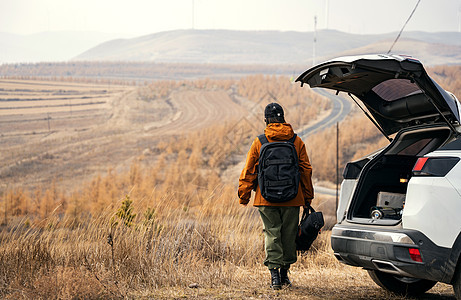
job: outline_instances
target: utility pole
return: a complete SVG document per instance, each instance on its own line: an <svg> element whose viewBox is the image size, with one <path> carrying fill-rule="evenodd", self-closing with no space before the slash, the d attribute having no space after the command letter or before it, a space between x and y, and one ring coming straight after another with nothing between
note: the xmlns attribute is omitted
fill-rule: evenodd
<svg viewBox="0 0 461 300"><path fill-rule="evenodd" d="M458 9L458 32L461 32L461 3Z"/></svg>
<svg viewBox="0 0 461 300"><path fill-rule="evenodd" d="M4 223L6 227L7 225L7 199L5 195L5 192L8 188L4 189L3 189L2 193L2 197L4 202Z"/></svg>
<svg viewBox="0 0 461 300"><path fill-rule="evenodd" d="M314 30L313 47L313 67L316 63L316 44L317 40L316 36L317 32L316 34L317 20L317 16L314 16Z"/></svg>
<svg viewBox="0 0 461 300"><path fill-rule="evenodd" d="M47 115L48 129L49 133L50 131L50 116L48 111Z"/></svg>
<svg viewBox="0 0 461 300"><path fill-rule="evenodd" d="M336 127L336 207L335 211L339 210L338 209L339 199L339 122L337 122Z"/></svg>
<svg viewBox="0 0 461 300"><path fill-rule="evenodd" d="M196 29L195 28L195 0L192 0L192 30Z"/></svg>
<svg viewBox="0 0 461 300"><path fill-rule="evenodd" d="M329 0L326 0L325 3L325 28L328 29L329 23L328 25L329 13Z"/></svg>

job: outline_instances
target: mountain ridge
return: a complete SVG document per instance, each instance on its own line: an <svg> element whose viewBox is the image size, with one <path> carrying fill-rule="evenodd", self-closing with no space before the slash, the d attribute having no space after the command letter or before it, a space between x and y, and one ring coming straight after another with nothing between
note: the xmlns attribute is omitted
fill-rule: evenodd
<svg viewBox="0 0 461 300"><path fill-rule="evenodd" d="M312 64L314 32L282 31L242 31L218 29L204 30L181 29L154 33L130 38L119 38L119 35L90 32L47 32L31 35L17 35L0 32L0 63L16 63L78 61L113 61L175 63L242 64L265 64L269 65L286 64ZM440 32L434 33L418 31L404 32L394 48L393 53L407 54L415 57L430 65L439 64L461 64L461 32ZM386 53L397 36L397 32L369 35L352 34L334 30L324 29L316 33L315 61L320 62L337 56L372 53Z"/></svg>
<svg viewBox="0 0 461 300"><path fill-rule="evenodd" d="M278 31L243 31L221 30L176 30L163 32L127 39L119 39L100 44L77 56L72 60L83 60L96 61L105 60L172 62L199 63L273 64L287 64L312 63L314 32ZM451 32L443 33L409 32L404 34L394 48L397 51L403 51L410 55L415 51L430 63L431 58L437 57L437 63L461 63L461 59L457 53L461 52L461 33ZM386 53L394 40L397 33L370 35L363 35L351 34L333 30L321 30L317 32L316 61L326 60L345 53L359 54L353 49L374 49L374 53ZM418 44L418 49L412 49L411 40ZM427 53L420 48L431 48L432 53ZM433 53L440 50L443 54L439 57ZM453 49L447 53L446 48Z"/></svg>

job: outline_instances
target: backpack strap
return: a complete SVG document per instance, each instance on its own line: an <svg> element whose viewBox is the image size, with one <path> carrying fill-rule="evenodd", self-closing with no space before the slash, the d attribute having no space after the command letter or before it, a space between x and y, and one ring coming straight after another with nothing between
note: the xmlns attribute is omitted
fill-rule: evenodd
<svg viewBox="0 0 461 300"><path fill-rule="evenodd" d="M260 141L262 145L266 143L270 143L269 142L266 136L264 135L266 134L262 134L258 136L258 138Z"/></svg>
<svg viewBox="0 0 461 300"><path fill-rule="evenodd" d="M266 143L270 143L269 142L266 136L264 135L266 134L262 134L258 136L258 138L260 141L262 145ZM295 133L292 138L291 138L287 141L293 144L297 136L297 134Z"/></svg>
<svg viewBox="0 0 461 300"><path fill-rule="evenodd" d="M293 162L293 160L291 159L273 159L271 160L266 162L269 167L269 165L286 164L292 164Z"/></svg>
<svg viewBox="0 0 461 300"><path fill-rule="evenodd" d="M285 186L293 183L293 180L282 180L280 181L267 181L265 182L266 186L274 187L281 186Z"/></svg>

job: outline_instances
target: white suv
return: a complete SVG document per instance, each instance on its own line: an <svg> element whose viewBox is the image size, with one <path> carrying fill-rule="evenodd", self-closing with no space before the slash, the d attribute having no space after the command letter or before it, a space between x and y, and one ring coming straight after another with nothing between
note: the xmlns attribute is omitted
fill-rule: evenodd
<svg viewBox="0 0 461 300"><path fill-rule="evenodd" d="M350 95L370 119L391 142L388 146L362 159L348 163L345 168L337 214L338 223L333 227L331 241L335 256L341 262L366 269L374 281L383 288L401 295L416 295L426 292L438 282L453 284L457 299L461 299L461 168L460 109L460 105L454 95L446 91L430 78L419 61L408 57L392 55L367 55L359 57L343 57L317 65L300 75L297 81L309 84L312 88L317 87L330 89Z"/></svg>

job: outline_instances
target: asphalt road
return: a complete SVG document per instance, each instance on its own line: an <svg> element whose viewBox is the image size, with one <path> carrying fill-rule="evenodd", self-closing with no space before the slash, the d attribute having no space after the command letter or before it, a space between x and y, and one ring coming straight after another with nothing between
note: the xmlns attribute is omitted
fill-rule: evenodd
<svg viewBox="0 0 461 300"><path fill-rule="evenodd" d="M324 89L317 88L312 89L317 93L330 99L332 102L333 107L331 112L326 118L315 124L306 128L297 134L302 138L305 138L312 134L317 132L328 127L333 126L338 122L342 121L347 116L351 109L351 104L348 100L341 96L332 93Z"/></svg>
<svg viewBox="0 0 461 300"><path fill-rule="evenodd" d="M339 122L345 119L351 110L351 102L343 97L330 92L324 89L318 88L314 88L313 90L323 96L329 98L332 102L333 107L331 113L327 117L320 121L306 128L298 133L300 137L304 139L310 135L317 132L334 125ZM323 194L332 196L336 196L336 189L332 189L324 187L318 186L314 187L315 192L319 194Z"/></svg>

